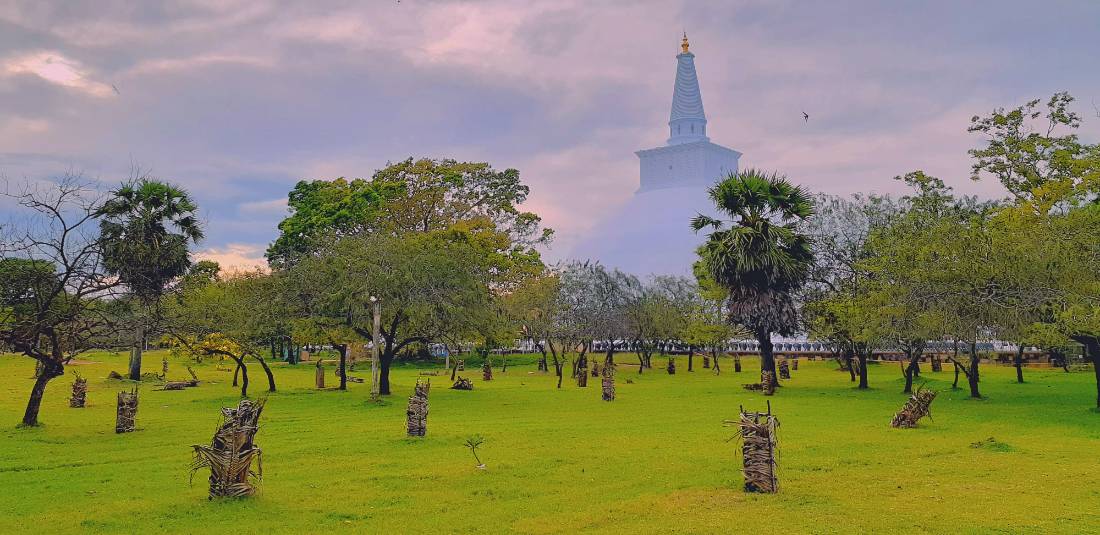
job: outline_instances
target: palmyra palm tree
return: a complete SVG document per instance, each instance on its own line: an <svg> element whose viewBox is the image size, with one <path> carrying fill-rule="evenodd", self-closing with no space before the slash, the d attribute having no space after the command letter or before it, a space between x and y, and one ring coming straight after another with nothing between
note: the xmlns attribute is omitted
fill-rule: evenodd
<svg viewBox="0 0 1100 535"><path fill-rule="evenodd" d="M776 373L771 340L771 334L792 335L798 328L798 315L794 297L806 280L813 258L808 237L799 233L798 225L813 213L813 202L805 191L778 174L749 169L720 181L707 192L719 212L731 219L725 220L700 214L691 221L692 228L698 232L708 227L712 229L705 243L698 249L700 268L696 271L706 276L728 291L728 312L730 321L748 328L760 344L761 370Z"/></svg>
<svg viewBox="0 0 1100 535"><path fill-rule="evenodd" d="M139 179L122 185L99 210L101 236L104 264L108 271L128 287L140 305L144 307L156 300L172 280L185 274L190 265L188 246L202 239L203 233L197 217L197 207L185 190L171 184L145 178ZM141 354L144 337L144 322L140 320L130 367L130 379L140 381Z"/></svg>

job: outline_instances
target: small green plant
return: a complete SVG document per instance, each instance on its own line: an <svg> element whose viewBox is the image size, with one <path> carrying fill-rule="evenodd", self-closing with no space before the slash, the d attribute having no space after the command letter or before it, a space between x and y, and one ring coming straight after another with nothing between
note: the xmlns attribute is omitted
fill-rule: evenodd
<svg viewBox="0 0 1100 535"><path fill-rule="evenodd" d="M484 438L478 434L476 434L467 438L464 445L469 448L476 460L478 469L484 469L486 468L485 464L481 462L476 450L484 443Z"/></svg>

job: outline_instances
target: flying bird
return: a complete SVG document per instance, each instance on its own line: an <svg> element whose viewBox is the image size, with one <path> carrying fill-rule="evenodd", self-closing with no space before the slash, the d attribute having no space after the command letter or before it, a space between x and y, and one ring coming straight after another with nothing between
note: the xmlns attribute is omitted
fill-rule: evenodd
<svg viewBox="0 0 1100 535"><path fill-rule="evenodd" d="M809 117L810 117L808 113L806 113L803 109L802 113L803 119L804 117L804 122L808 122Z"/></svg>
<svg viewBox="0 0 1100 535"><path fill-rule="evenodd" d="M115 93L120 96L121 94L118 88L113 84L111 84L111 86Z"/></svg>

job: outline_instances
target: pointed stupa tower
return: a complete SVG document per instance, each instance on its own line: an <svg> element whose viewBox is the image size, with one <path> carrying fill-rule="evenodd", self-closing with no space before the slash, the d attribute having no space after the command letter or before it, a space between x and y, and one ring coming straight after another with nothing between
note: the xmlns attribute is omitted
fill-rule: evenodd
<svg viewBox="0 0 1100 535"><path fill-rule="evenodd" d="M690 275L696 249L704 238L690 230L690 220L699 213L711 213L712 206L705 191L718 180L737 171L741 153L711 142L706 131L707 123L693 54L685 32L678 58L666 146L636 151L640 165L639 188L627 203L594 228L569 256L575 259L596 259L608 266L639 275L660 274Z"/></svg>

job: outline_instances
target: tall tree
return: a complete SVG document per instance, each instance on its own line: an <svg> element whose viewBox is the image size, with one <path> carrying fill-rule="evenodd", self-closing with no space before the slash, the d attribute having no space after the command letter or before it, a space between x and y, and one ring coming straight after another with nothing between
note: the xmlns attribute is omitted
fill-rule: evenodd
<svg viewBox="0 0 1100 535"><path fill-rule="evenodd" d="M104 270L97 234L93 228L99 204L90 186L78 177L69 176L48 187L27 186L21 193L7 194L27 215L28 228L22 229L12 228L0 241L0 344L35 360L39 366L22 421L23 426L37 426L42 401L48 382L64 374L64 368L74 356L91 347L107 328L110 318L103 304L119 282Z"/></svg>
<svg viewBox="0 0 1100 535"><path fill-rule="evenodd" d="M1069 108L1075 99L1066 92L1055 93L1046 103L1045 110L1040 108L1040 100L1036 99L1009 110L998 108L986 117L973 116L969 131L981 134L986 138L986 145L969 151L974 160L971 179L979 180L985 173L997 178L1018 203L1044 214L1059 204L1073 206L1094 196L1100 186L1100 144L1082 143L1074 132L1081 124L1080 117Z"/></svg>
<svg viewBox="0 0 1100 535"><path fill-rule="evenodd" d="M135 337L129 369L130 380L141 381L141 361L148 328L154 325L159 313L151 308L163 294L169 284L186 273L190 266L189 245L197 242L204 236L197 217L197 207L185 190L164 182L143 177L120 186L98 211L105 268L129 289L137 304Z"/></svg>
<svg viewBox="0 0 1100 535"><path fill-rule="evenodd" d="M709 195L719 212L728 216L731 220L722 220L699 214L691 223L696 232L708 228L712 229L698 253L707 275L729 292L728 309L731 321L744 326L753 333L760 345L762 371L776 372L771 339L772 334L793 335L800 325L795 298L806 282L813 260L809 239L801 232L799 225L813 213L813 201L802 188L792 185L785 177L750 169L722 180L709 190Z"/></svg>

